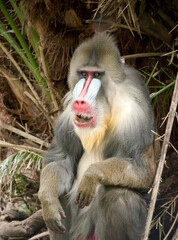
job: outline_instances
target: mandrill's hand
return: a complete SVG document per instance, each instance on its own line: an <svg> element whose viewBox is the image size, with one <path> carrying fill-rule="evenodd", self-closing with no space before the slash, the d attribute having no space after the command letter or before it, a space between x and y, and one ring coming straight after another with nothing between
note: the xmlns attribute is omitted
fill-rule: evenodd
<svg viewBox="0 0 178 240"><path fill-rule="evenodd" d="M96 193L97 185L98 187L99 182L96 177L92 174L85 174L82 179L79 185L78 192L76 200L76 204L77 204L79 208L84 208L84 207L89 205L94 197Z"/></svg>
<svg viewBox="0 0 178 240"><path fill-rule="evenodd" d="M42 203L42 207L43 217L46 224L48 228L54 232L59 233L64 233L66 229L64 225L62 224L61 220L62 218L66 218L65 214L60 202L59 202L58 198L48 202Z"/></svg>

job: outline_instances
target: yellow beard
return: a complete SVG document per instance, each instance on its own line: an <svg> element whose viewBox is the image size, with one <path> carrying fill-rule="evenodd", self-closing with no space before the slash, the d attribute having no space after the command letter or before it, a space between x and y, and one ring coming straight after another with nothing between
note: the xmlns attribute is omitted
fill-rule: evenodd
<svg viewBox="0 0 178 240"><path fill-rule="evenodd" d="M105 135L109 125L109 116L106 116L99 125L92 129L88 128L82 129L76 128L76 132L79 137L86 152L90 152L93 148L94 146L98 146L102 141Z"/></svg>

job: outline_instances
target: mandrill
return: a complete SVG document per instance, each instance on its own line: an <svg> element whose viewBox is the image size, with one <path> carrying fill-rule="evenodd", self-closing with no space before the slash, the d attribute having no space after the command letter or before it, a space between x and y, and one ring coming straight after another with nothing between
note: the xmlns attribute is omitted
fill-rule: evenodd
<svg viewBox="0 0 178 240"><path fill-rule="evenodd" d="M69 91L66 96L63 113L58 117L54 131L54 139L44 158L44 165L41 173L39 195L43 212L43 216L50 233L50 240L141 240L143 235L147 213L147 206L144 196L152 184L156 167L153 145L154 118L147 88L139 73L134 69L121 62L120 52L111 36L105 33L98 33L92 38L82 43L75 51L72 58L68 78Z"/></svg>

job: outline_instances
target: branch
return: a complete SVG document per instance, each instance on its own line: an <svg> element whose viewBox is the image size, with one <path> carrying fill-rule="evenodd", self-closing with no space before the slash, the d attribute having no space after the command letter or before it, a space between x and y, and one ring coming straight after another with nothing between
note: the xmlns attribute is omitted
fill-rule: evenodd
<svg viewBox="0 0 178 240"><path fill-rule="evenodd" d="M29 239L30 240L37 240L44 237L49 236L49 232L47 231L40 233L36 235Z"/></svg>
<svg viewBox="0 0 178 240"><path fill-rule="evenodd" d="M36 232L45 227L45 224L42 216L42 212L43 211L39 210L32 215L24 220L20 221L11 221L13 222L2 221L0 225L0 239L19 239L23 240L28 239L36 233Z"/></svg>
<svg viewBox="0 0 178 240"><path fill-rule="evenodd" d="M177 213L173 223L171 227L166 235L163 240L166 240L173 229L173 228L175 225L177 221L178 217L178 213Z"/></svg>
<svg viewBox="0 0 178 240"><path fill-rule="evenodd" d="M37 137L30 134L26 132L20 130L12 126L5 123L2 123L2 127L5 129L15 133L27 139L31 140L31 141L36 143L40 145L41 147L44 146L47 148L49 147L49 143L46 142L38 138Z"/></svg>
<svg viewBox="0 0 178 240"><path fill-rule="evenodd" d="M143 240L147 240L148 238L151 222L153 214L156 201L160 183L161 179L161 177L165 161L167 150L172 129L174 119L176 111L178 100L178 75L177 73L176 80L173 95L170 108L167 124L165 132L165 135L161 151L161 155L160 160L158 165L156 174L153 186L153 190L149 208L148 213L145 229Z"/></svg>
<svg viewBox="0 0 178 240"><path fill-rule="evenodd" d="M26 150L33 151L38 153L43 154L46 152L42 150L41 149L28 146L24 145L17 145L13 144L3 141L0 140L0 147L4 147L11 148L19 150Z"/></svg>

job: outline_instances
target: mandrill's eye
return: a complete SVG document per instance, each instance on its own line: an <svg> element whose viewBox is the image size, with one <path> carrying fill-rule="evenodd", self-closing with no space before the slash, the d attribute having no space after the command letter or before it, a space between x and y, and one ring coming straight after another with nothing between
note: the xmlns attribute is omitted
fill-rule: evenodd
<svg viewBox="0 0 178 240"><path fill-rule="evenodd" d="M81 76L86 79L88 76L87 72L81 72Z"/></svg>
<svg viewBox="0 0 178 240"><path fill-rule="evenodd" d="M101 74L102 73L96 72L93 73L93 78L100 78Z"/></svg>

